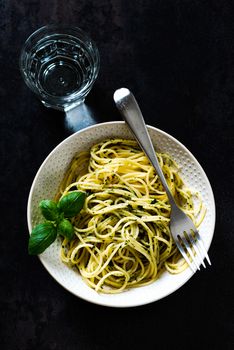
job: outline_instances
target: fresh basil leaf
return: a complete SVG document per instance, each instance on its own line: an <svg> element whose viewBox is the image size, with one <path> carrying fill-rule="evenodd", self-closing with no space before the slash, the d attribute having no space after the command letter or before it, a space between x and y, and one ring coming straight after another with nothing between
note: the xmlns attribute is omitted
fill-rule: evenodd
<svg viewBox="0 0 234 350"><path fill-rule="evenodd" d="M47 220L54 221L58 220L59 216L59 211L56 202L55 202L51 200L47 199L48 200L42 200L39 204L39 206L43 215Z"/></svg>
<svg viewBox="0 0 234 350"><path fill-rule="evenodd" d="M57 229L57 233L65 237L69 240L71 240L73 238L74 234L74 228L71 222L67 219L64 219L58 223Z"/></svg>
<svg viewBox="0 0 234 350"><path fill-rule="evenodd" d="M71 192L69 193L60 199L58 206L59 210L63 212L64 213L64 217L67 218L73 217L77 215L83 207L86 195L84 192Z"/></svg>
<svg viewBox="0 0 234 350"><path fill-rule="evenodd" d="M49 222L45 222L45 223L38 224L32 231L29 239L28 250L29 254L32 255L36 255L40 254L53 243L56 238L57 234L57 232L56 228L53 223Z"/></svg>

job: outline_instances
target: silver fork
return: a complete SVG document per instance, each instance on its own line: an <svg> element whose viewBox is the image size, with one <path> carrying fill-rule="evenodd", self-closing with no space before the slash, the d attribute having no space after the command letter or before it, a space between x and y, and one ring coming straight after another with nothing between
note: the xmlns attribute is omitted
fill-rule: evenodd
<svg viewBox="0 0 234 350"><path fill-rule="evenodd" d="M171 207L170 227L171 233L178 248L184 258L193 271L196 272L196 269L200 270L201 263L206 268L204 261L205 257L211 266L211 262L205 248L197 229L191 219L178 207L170 190L158 161L157 157L140 109L132 93L127 88L122 88L115 91L114 98L115 103L123 118L131 130L142 149L155 169L160 179L167 194Z"/></svg>

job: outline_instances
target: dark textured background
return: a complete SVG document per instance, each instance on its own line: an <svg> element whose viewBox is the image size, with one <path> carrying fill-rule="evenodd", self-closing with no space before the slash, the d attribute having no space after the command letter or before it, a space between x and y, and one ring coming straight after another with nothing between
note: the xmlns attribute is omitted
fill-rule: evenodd
<svg viewBox="0 0 234 350"><path fill-rule="evenodd" d="M158 349L234 349L233 318L233 289L234 235L233 227L234 117L234 1L170 0L141 0L135 1L115 0L79 0L30 0L1 0L0 5L0 181L1 188L0 293L0 349L15 350L37 349L44 350L76 349L83 350L147 348ZM114 107L112 100L113 90L125 85L134 92L147 122L171 134L187 146L199 161L209 177L216 200L217 218L214 239L209 252L213 266L198 273L182 288L159 302L133 309L113 309L90 304L71 295L53 280L36 257L29 257L27 253L28 232L26 218L27 199L31 184L40 164L52 149L70 133L64 126L63 113L45 109L25 85L20 76L18 65L19 52L25 39L38 27L52 22L65 23L79 26L88 32L97 43L101 57L101 70L94 89L86 102L95 110L97 122L121 119Z"/></svg>

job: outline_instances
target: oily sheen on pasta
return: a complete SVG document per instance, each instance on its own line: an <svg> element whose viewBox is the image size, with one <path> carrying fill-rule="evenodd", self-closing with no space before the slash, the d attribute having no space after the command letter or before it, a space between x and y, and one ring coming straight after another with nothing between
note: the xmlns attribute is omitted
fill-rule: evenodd
<svg viewBox="0 0 234 350"><path fill-rule="evenodd" d="M73 220L75 231L75 238L69 242L66 238L62 241L61 256L62 261L70 266L76 267L84 280L89 286L99 292L106 293L118 293L126 289L147 285L156 280L165 269L172 273L178 273L187 268L187 264L181 257L175 245L169 229L170 217L170 207L167 196L154 169L134 140L109 139L94 145L90 150L78 154L72 161L67 171L56 198L57 199L71 191L85 191L87 195L83 209ZM178 204L191 218L198 227L205 214L205 210L198 194L185 186L180 176L178 167L168 154L157 153L158 159L170 188ZM199 201L198 205L194 206L194 198Z"/></svg>

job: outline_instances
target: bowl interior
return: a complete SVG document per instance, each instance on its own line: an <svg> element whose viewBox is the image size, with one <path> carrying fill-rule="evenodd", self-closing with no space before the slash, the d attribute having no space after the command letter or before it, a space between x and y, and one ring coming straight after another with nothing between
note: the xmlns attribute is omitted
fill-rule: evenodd
<svg viewBox="0 0 234 350"><path fill-rule="evenodd" d="M40 222L41 216L38 207L40 200L47 198L53 198L68 166L73 157L77 152L88 149L95 143L106 138L129 138L134 139L124 122L109 122L95 125L82 130L70 136L57 146L47 157L39 169L36 175L31 188L28 201L28 227L30 232L35 225ZM156 301L170 294L179 288L192 277L193 273L189 268L177 275L174 275L164 272L157 281L148 286L128 290L119 294L109 295L99 294L87 286L82 280L78 272L69 268L61 262L59 257L60 243L57 239L44 253L39 256L42 263L52 277L66 289L77 296L90 302L102 305L116 307L128 307L141 305ZM207 209L206 216L199 229L207 251L212 241L215 222L215 206L213 193L208 179L204 171L190 151L178 141L167 133L153 127L148 126L149 132L156 150L169 153L181 168L181 175L185 183L190 187L195 189L201 193L204 202Z"/></svg>

